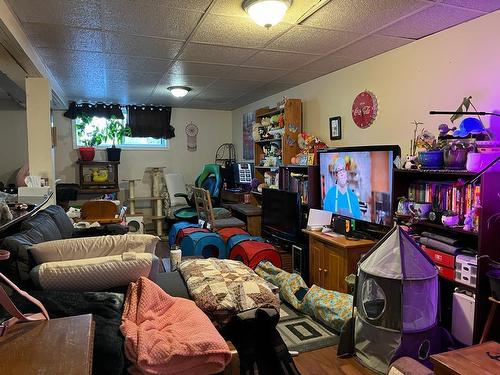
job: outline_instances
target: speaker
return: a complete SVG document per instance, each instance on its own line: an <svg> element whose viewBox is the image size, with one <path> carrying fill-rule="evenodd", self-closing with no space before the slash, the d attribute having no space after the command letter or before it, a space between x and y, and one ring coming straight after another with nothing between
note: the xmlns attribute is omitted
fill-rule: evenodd
<svg viewBox="0 0 500 375"><path fill-rule="evenodd" d="M307 245L303 244L293 244L292 247L292 269L294 273L300 274L304 281L308 282L309 269L308 260L308 249Z"/></svg>
<svg viewBox="0 0 500 375"><path fill-rule="evenodd" d="M126 224L129 229L129 233L136 234L143 234L144 232L144 221L142 216L126 216L125 220Z"/></svg>

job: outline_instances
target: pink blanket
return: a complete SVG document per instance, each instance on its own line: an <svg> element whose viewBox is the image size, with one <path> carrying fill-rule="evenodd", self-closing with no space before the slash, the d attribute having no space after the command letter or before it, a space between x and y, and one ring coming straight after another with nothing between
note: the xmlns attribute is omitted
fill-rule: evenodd
<svg viewBox="0 0 500 375"><path fill-rule="evenodd" d="M206 315L191 301L181 298L173 297L167 294L156 284L145 277L141 277L136 283L130 283L122 317L121 331L125 337L125 355L133 364L129 369L129 373L140 374L212 374L222 371L231 359L231 353L225 341L217 331Z"/></svg>

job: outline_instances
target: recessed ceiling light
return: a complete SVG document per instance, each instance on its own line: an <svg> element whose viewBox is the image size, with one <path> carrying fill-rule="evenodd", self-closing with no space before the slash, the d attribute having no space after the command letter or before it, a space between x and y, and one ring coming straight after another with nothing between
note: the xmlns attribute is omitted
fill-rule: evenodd
<svg viewBox="0 0 500 375"><path fill-rule="evenodd" d="M186 96L189 91L191 91L191 88L186 86L172 86L167 88L172 94L173 96L178 97L182 97Z"/></svg>
<svg viewBox="0 0 500 375"><path fill-rule="evenodd" d="M242 6L252 19L259 25L268 28L277 24L282 20L286 12L292 3L292 0L243 0Z"/></svg>

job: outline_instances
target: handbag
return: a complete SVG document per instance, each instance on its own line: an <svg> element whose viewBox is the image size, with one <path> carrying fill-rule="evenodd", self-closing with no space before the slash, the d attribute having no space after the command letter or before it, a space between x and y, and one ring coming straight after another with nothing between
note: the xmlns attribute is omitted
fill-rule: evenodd
<svg viewBox="0 0 500 375"><path fill-rule="evenodd" d="M0 337L4 335L10 327L19 322L28 322L45 320L49 320L49 315L42 303L37 299L19 288L11 281L0 272L0 282L3 282L15 291L38 307L41 311L41 313L29 314L23 314L15 305L10 298L5 290L0 286L0 305L13 317L1 323L0 324ZM0 260L4 260L9 258L9 252L0 250Z"/></svg>

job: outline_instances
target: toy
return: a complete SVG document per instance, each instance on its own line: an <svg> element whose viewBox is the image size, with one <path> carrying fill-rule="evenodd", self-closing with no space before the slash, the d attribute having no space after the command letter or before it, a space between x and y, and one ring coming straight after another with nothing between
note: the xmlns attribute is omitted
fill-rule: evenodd
<svg viewBox="0 0 500 375"><path fill-rule="evenodd" d="M403 166L403 169L417 169L417 165L416 162L417 156L411 155L407 155L406 158L405 162Z"/></svg>
<svg viewBox="0 0 500 375"><path fill-rule="evenodd" d="M255 122L252 125L252 137L254 142L257 142L261 140L260 129L259 131L260 124Z"/></svg>
<svg viewBox="0 0 500 375"><path fill-rule="evenodd" d="M82 216L81 215L80 209L72 207L70 207L66 213L69 218L74 219L78 219Z"/></svg>
<svg viewBox="0 0 500 375"><path fill-rule="evenodd" d="M2 222L12 220L13 216L7 204L3 202L0 202L0 221Z"/></svg>
<svg viewBox="0 0 500 375"><path fill-rule="evenodd" d="M108 170L106 169L92 169L92 181L95 182L106 182L108 179Z"/></svg>

